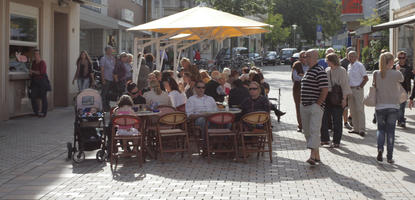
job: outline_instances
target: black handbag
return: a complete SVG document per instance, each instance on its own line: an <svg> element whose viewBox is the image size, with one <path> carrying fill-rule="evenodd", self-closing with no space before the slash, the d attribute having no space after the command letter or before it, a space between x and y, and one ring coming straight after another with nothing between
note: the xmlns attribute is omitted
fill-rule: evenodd
<svg viewBox="0 0 415 200"><path fill-rule="evenodd" d="M342 104L343 96L342 90L341 86L337 84L333 84L331 74L331 70L330 72L330 80L332 87L331 92L328 93L328 101L330 105L340 105Z"/></svg>

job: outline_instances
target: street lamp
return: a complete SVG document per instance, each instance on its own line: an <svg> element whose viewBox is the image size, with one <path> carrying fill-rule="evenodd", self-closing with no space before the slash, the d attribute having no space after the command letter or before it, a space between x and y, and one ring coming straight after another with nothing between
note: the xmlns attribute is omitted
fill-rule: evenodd
<svg viewBox="0 0 415 200"><path fill-rule="evenodd" d="M295 31L297 27L297 25L295 24L292 25L294 35L293 33L293 43L294 43L293 47L295 48L295 42L296 38Z"/></svg>

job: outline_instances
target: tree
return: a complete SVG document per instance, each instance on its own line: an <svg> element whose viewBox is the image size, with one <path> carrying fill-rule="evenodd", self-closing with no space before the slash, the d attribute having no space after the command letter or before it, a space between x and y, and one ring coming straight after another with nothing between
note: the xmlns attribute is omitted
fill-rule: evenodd
<svg viewBox="0 0 415 200"><path fill-rule="evenodd" d="M323 28L323 37L328 37L333 35L339 31L342 26L342 22L340 21L341 7L341 1L335 0L269 0L270 10L268 11L273 14L278 13L283 15L284 21L283 26L289 27L293 24L297 24L299 31L305 34L302 36L310 42L316 40L316 25L321 24Z"/></svg>
<svg viewBox="0 0 415 200"><path fill-rule="evenodd" d="M241 16L247 16L260 13L265 13L266 11L266 1L264 0L254 0L256 1L250 0L196 0L197 3L205 3L210 6L216 9L226 12Z"/></svg>
<svg viewBox="0 0 415 200"><path fill-rule="evenodd" d="M270 32L266 34L265 33L265 38L268 44L274 49L274 47L281 43L285 42L288 37L290 34L290 28L288 27L282 27L283 22L283 18L281 14L277 14L273 15L272 14L268 14L268 18L265 22L273 26L270 30Z"/></svg>

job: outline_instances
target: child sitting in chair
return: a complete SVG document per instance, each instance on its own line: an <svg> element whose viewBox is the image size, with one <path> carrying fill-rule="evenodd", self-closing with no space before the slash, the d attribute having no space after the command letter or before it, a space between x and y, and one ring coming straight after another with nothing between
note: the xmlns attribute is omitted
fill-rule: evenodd
<svg viewBox="0 0 415 200"><path fill-rule="evenodd" d="M122 115L132 115L134 114L133 105L133 101L130 96L126 95L122 95L119 100L117 108L115 112L116 117L117 116ZM118 129L117 134L120 135L135 135L139 133L137 129L131 126L119 126Z"/></svg>

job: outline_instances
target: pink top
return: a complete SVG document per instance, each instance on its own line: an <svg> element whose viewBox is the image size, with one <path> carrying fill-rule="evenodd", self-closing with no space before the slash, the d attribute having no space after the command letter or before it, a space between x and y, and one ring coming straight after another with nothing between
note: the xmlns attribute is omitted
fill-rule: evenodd
<svg viewBox="0 0 415 200"><path fill-rule="evenodd" d="M119 107L116 111L116 115L118 116L119 115L129 115L134 114L134 112L130 106L124 106L120 108ZM128 130L133 127L131 125L129 126L120 126L117 128L122 129Z"/></svg>

